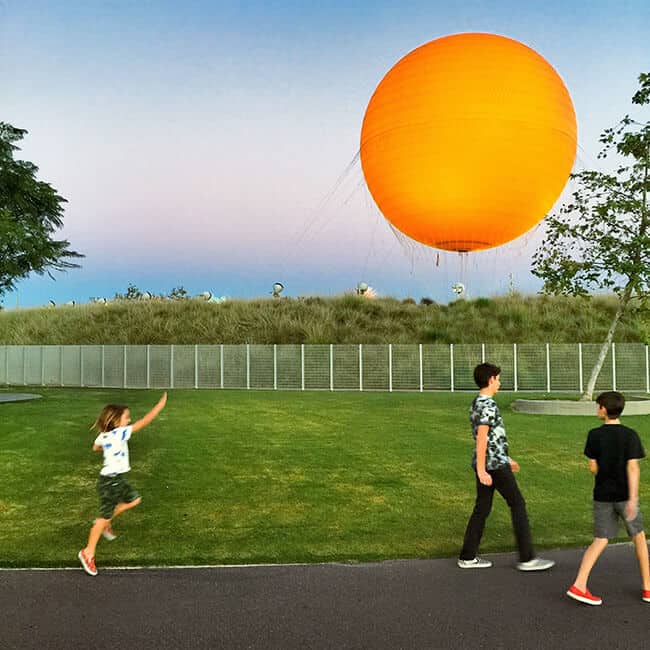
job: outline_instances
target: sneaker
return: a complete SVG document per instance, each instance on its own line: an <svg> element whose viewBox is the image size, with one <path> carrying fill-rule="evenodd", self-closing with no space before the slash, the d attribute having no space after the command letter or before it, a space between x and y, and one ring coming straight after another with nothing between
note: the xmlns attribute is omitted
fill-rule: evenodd
<svg viewBox="0 0 650 650"><path fill-rule="evenodd" d="M602 599L590 593L588 589L583 592L573 585L566 593L569 597L580 602L590 605L602 605ZM648 593L650 597L650 592L643 592Z"/></svg>
<svg viewBox="0 0 650 650"><path fill-rule="evenodd" d="M117 536L109 525L102 531L102 535L105 539L109 541L113 541Z"/></svg>
<svg viewBox="0 0 650 650"><path fill-rule="evenodd" d="M517 569L521 571L541 571L549 569L555 565L555 561L537 557L525 562L521 562L517 564Z"/></svg>
<svg viewBox="0 0 650 650"><path fill-rule="evenodd" d="M469 560L458 559L457 562L458 567L464 569L469 569L488 568L492 566L492 562L490 561L478 558L473 558L475 559Z"/></svg>
<svg viewBox="0 0 650 650"><path fill-rule="evenodd" d="M642 595L642 599L645 603L646 602L650 603L650 590L643 590Z"/></svg>
<svg viewBox="0 0 650 650"><path fill-rule="evenodd" d="M85 572L92 576L96 576L98 572L96 568L94 558L88 558L84 552L84 550L82 550L78 553L78 557Z"/></svg>

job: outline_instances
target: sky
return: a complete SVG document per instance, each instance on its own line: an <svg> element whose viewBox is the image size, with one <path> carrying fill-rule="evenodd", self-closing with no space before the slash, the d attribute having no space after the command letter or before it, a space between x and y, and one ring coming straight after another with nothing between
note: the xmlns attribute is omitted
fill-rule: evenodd
<svg viewBox="0 0 650 650"><path fill-rule="evenodd" d="M153 293L166 293L181 285L192 295L205 291L232 298L268 297L274 282L282 282L286 296L343 294L364 280L381 296L453 300L452 284L462 280L470 297L538 291L542 283L530 273L531 258L543 235L543 225L506 246L466 256L427 249L395 235L372 201L357 158L362 120L372 93L387 71L410 50L441 36L464 32L489 32L517 39L540 53L558 71L572 97L578 121L577 169L600 168L598 134L631 111L639 73L650 70L650 4L645 0L519 2L514 0L412 1L251 2L157 1L0 0L0 120L29 131L17 156L39 165L39 176L67 199L63 229L56 234L85 256L81 269L24 279L1 300L5 308L26 307L123 294L130 283Z"/></svg>

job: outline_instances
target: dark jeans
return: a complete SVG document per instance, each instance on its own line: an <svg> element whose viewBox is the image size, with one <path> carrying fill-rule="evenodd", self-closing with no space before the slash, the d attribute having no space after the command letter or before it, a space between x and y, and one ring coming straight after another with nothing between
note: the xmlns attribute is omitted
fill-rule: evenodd
<svg viewBox="0 0 650 650"><path fill-rule="evenodd" d="M507 503L511 511L512 522L518 548L520 562L525 562L532 559L534 555L528 518L525 501L520 491L511 468L507 466L489 472L492 478L492 485L488 486L481 484L476 474L476 486L477 494L474 508L467 525L460 559L470 560L476 557L484 529L486 520L491 510L495 488L500 493Z"/></svg>

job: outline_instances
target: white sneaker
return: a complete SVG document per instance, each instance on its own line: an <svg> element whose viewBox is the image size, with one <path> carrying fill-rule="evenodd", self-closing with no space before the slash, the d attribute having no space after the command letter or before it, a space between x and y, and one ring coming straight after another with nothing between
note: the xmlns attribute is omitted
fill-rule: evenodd
<svg viewBox="0 0 650 650"><path fill-rule="evenodd" d="M555 561L537 557L525 562L521 562L517 564L517 569L521 571L541 571L549 569L555 565Z"/></svg>
<svg viewBox="0 0 650 650"><path fill-rule="evenodd" d="M117 536L115 534L111 527L109 526L102 531L102 535L106 540L111 541L115 540Z"/></svg>
<svg viewBox="0 0 650 650"><path fill-rule="evenodd" d="M471 560L458 559L457 562L458 567L464 569L471 569L488 568L492 566L492 562L487 560L481 559L477 557Z"/></svg>

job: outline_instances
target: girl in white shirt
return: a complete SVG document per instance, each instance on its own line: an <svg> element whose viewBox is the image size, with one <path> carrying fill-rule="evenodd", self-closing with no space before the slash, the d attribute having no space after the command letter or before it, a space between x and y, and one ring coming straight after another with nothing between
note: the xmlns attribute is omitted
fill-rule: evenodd
<svg viewBox="0 0 650 650"><path fill-rule="evenodd" d="M111 527L111 520L123 512L136 506L141 502L141 497L125 480L124 475L130 470L128 446L128 441L133 433L148 425L165 406L167 398L166 391L156 405L141 419L131 424L129 407L122 405L107 405L102 411L93 426L100 432L93 444L93 451L103 451L103 463L98 481L97 487L100 498L100 517L96 519L90 531L86 547L79 552L78 556L84 570L91 576L97 575L95 560L95 549L101 535L110 541L116 537Z"/></svg>

